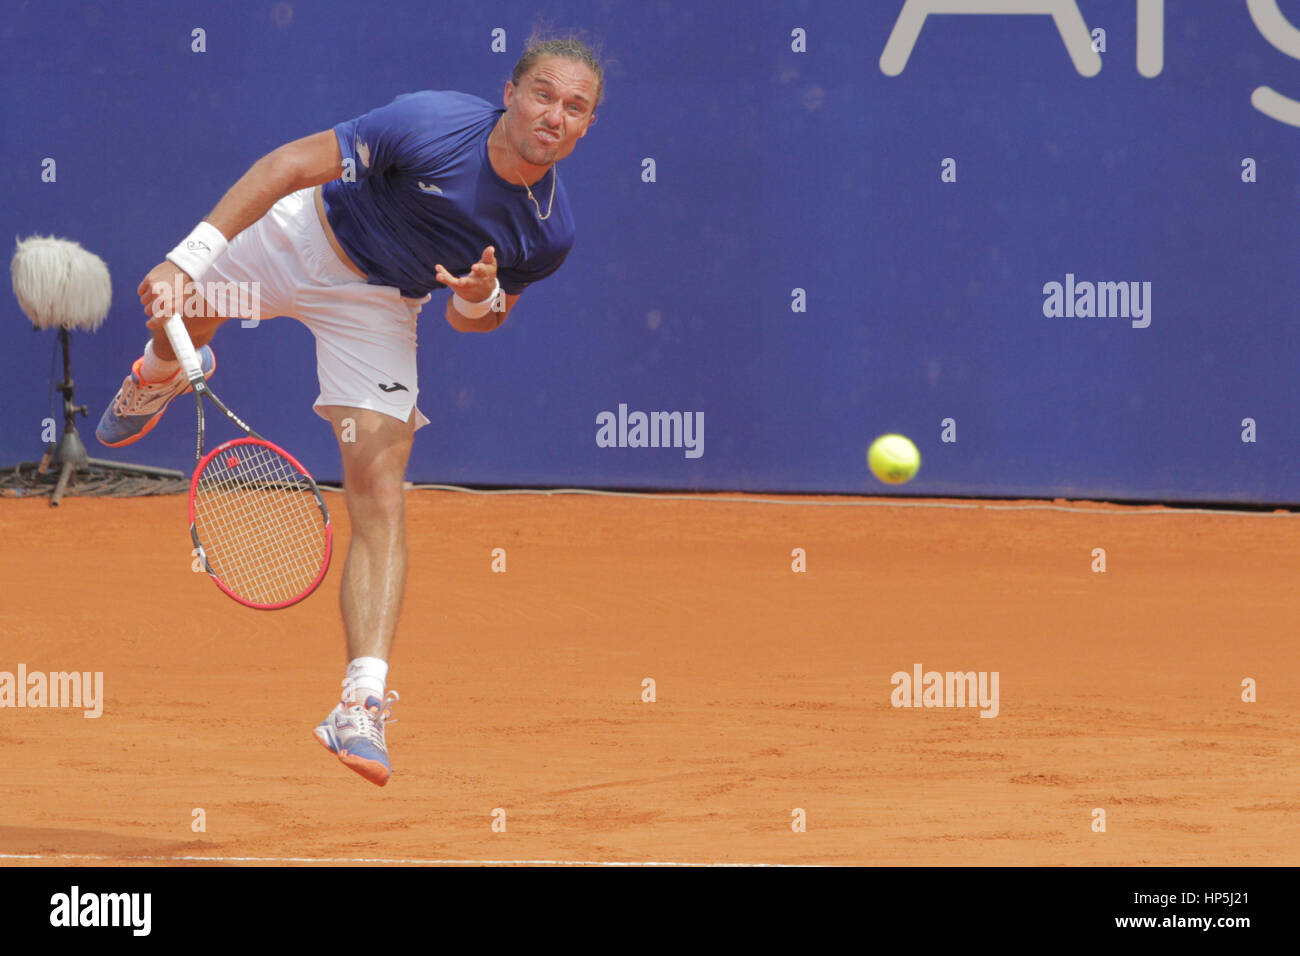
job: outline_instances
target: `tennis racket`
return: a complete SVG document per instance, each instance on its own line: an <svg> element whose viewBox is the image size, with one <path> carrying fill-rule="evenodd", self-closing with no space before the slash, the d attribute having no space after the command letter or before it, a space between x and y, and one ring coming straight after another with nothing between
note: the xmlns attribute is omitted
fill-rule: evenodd
<svg viewBox="0 0 1300 956"><path fill-rule="evenodd" d="M288 452L263 438L224 405L206 384L195 348L179 314L171 316L164 328L177 358L194 391L198 418L195 468L189 489L189 516L191 537L206 571L224 593L247 607L266 610L285 608L307 598L325 578L332 552L332 531L329 513L319 489L307 470ZM204 398L245 434L205 453Z"/></svg>

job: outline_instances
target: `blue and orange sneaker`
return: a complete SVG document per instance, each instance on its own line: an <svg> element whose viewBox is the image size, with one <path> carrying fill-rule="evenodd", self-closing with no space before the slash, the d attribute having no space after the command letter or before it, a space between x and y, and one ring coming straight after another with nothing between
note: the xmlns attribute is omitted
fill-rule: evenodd
<svg viewBox="0 0 1300 956"><path fill-rule="evenodd" d="M134 362L130 373L104 413L96 429L96 436L102 445L115 448L129 445L143 437L153 429L172 400L181 395L193 390L183 371L178 369L172 377L160 383L143 382L140 373L143 357ZM215 357L211 349L205 345L197 351L205 379L210 379L215 370Z"/></svg>
<svg viewBox="0 0 1300 956"><path fill-rule="evenodd" d="M385 724L397 721L392 715L392 705L400 699L396 691L389 691L384 701L375 695L368 696L364 704L345 705L341 701L328 716L315 728L314 734L321 744L338 756L343 763L369 781L383 787L392 773L385 742Z"/></svg>

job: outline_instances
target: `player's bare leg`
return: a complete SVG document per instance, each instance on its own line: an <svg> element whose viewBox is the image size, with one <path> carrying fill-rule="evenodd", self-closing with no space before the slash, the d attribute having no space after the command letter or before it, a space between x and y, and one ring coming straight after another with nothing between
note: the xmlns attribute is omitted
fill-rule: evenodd
<svg viewBox="0 0 1300 956"><path fill-rule="evenodd" d="M182 316L184 323L196 350L210 343L220 325L228 320L224 317L213 315L209 316ZM161 324L153 332L152 346L156 355L164 361L175 361L175 355L168 338Z"/></svg>
<svg viewBox="0 0 1300 956"><path fill-rule="evenodd" d="M363 656L388 660L404 591L406 571L404 504L404 479L414 433L414 419L404 423L390 416L367 409L328 406L322 409L331 419L341 451L344 473L344 487L352 531L340 593L349 660Z"/></svg>
<svg viewBox="0 0 1300 956"><path fill-rule="evenodd" d="M165 322L174 311L179 311L196 351L210 342L219 327L229 317L221 315L199 292L198 288L170 263L163 263L149 275L157 277L158 298L151 311L155 313L146 324L153 334L152 348L157 358L165 362L175 362L175 356L164 328ZM177 274L183 291L180 301L176 300ZM150 282L148 276L141 287Z"/></svg>
<svg viewBox="0 0 1300 956"><path fill-rule="evenodd" d="M339 443L343 464L345 493L352 532L344 568L340 600L347 641L348 663L342 702L318 728L315 736L347 765L372 782L384 786L390 773L384 729L395 693L385 694L387 664L404 593L407 563L405 538L404 479L414 433L415 413L407 423L371 410L338 406L324 406Z"/></svg>

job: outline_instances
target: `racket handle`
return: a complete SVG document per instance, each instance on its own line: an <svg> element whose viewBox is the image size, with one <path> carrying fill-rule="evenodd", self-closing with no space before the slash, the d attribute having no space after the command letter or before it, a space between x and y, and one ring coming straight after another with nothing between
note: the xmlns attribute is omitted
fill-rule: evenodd
<svg viewBox="0 0 1300 956"><path fill-rule="evenodd" d="M180 314L173 314L166 322L164 328L175 355L190 383L199 383L204 381L201 364Z"/></svg>

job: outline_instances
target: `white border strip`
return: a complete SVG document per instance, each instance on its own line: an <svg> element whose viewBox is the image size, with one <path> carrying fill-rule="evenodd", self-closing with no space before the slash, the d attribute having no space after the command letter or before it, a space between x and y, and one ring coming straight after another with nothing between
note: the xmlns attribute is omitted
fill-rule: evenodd
<svg viewBox="0 0 1300 956"><path fill-rule="evenodd" d="M464 865L492 866L497 865L621 867L667 867L778 868L815 866L811 864L731 863L715 862L617 861L528 860L524 859L500 860L388 858L341 858L222 856L121 856L78 854L0 854L0 860L85 860L115 862L184 862L350 864L386 864L419 866Z"/></svg>

